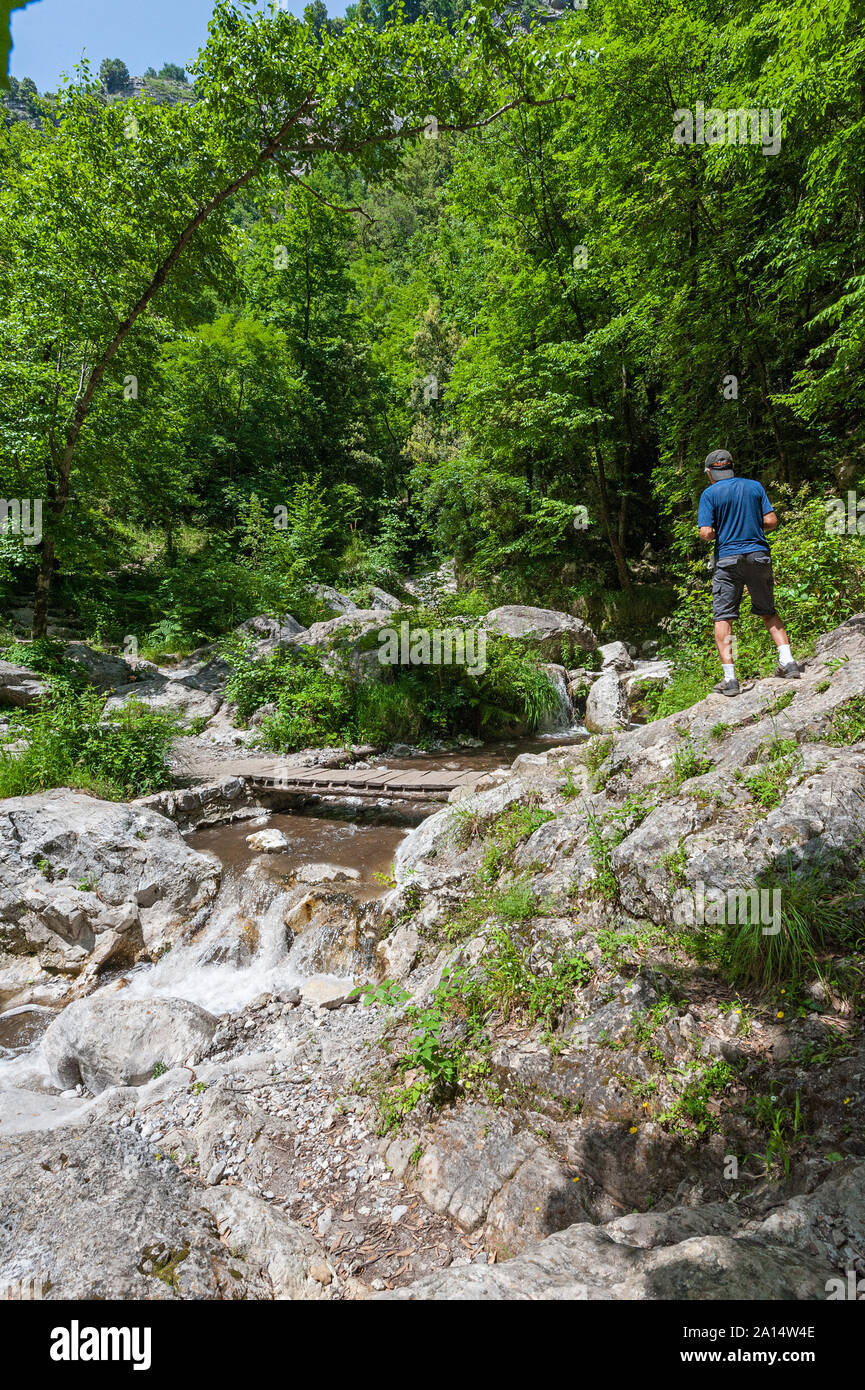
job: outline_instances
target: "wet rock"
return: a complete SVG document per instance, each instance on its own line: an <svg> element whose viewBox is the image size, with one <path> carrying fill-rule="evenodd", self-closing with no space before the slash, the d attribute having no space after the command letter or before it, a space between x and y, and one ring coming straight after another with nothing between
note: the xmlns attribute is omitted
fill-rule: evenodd
<svg viewBox="0 0 865 1390"><path fill-rule="evenodd" d="M218 1024L217 1018L187 1000L161 998L133 999L108 991L72 1002L49 1027L43 1039L43 1051L53 1079L60 1088L82 1084L96 1094L113 1085L134 1086L150 1080L157 1064L167 1067L176 1066L192 1054L202 1054L212 1039Z"/></svg>
<svg viewBox="0 0 865 1390"><path fill-rule="evenodd" d="M360 872L355 869L330 863L313 863L299 866L294 872L294 878L297 883L313 884L329 882L358 881L361 877Z"/></svg>
<svg viewBox="0 0 865 1390"><path fill-rule="evenodd" d="M273 828L268 828L246 836L246 843L250 849L258 853L279 852L290 848L290 841L280 830Z"/></svg>

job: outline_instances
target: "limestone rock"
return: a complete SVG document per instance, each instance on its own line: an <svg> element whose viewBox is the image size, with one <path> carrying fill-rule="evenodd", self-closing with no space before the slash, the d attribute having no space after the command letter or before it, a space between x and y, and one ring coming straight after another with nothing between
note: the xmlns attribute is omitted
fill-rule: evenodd
<svg viewBox="0 0 865 1390"><path fill-rule="evenodd" d="M577 650L595 650L598 641L590 627L580 619L558 611L519 605L504 605L487 613L484 626L493 634L522 640L537 649L542 656L554 661L569 661Z"/></svg>
<svg viewBox="0 0 865 1390"><path fill-rule="evenodd" d="M187 1000L158 998L137 999L106 991L70 1003L46 1031L42 1047L54 1082L65 1089L81 1083L95 1094L113 1085L134 1086L149 1081L158 1063L171 1068L192 1055L200 1055L209 1045L217 1028L217 1018Z"/></svg>
<svg viewBox="0 0 865 1390"><path fill-rule="evenodd" d="M593 733L607 733L626 729L630 722L630 712L624 687L615 668L611 667L604 670L599 679L593 682L587 697L585 720L587 729Z"/></svg>

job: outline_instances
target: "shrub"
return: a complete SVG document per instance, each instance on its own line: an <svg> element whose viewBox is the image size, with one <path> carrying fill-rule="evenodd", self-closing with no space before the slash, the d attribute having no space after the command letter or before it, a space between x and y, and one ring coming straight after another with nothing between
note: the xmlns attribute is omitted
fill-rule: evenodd
<svg viewBox="0 0 865 1390"><path fill-rule="evenodd" d="M18 717L13 724L13 738L26 740L24 749L15 755L0 751L0 797L29 794L59 786L79 787L92 790L112 800L151 793L172 783L167 757L178 726L173 716L153 711L134 700L106 718L102 717L104 698L91 688L81 692L61 682L38 710Z"/></svg>

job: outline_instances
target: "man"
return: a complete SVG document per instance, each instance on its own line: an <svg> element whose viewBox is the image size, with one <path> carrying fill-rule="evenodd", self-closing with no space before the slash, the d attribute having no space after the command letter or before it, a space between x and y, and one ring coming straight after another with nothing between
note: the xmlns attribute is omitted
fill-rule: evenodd
<svg viewBox="0 0 865 1390"><path fill-rule="evenodd" d="M738 617L743 591L747 587L753 612L762 618L778 650L778 665L774 677L799 679L800 671L792 656L786 632L775 611L772 563L765 533L778 525L778 519L761 484L752 479L736 477L733 459L728 451L720 449L708 454L704 466L710 485L701 495L698 513L700 539L715 541L715 562L713 588L713 611L715 639L725 678L713 688L716 692L732 697L740 694L732 653L732 621Z"/></svg>

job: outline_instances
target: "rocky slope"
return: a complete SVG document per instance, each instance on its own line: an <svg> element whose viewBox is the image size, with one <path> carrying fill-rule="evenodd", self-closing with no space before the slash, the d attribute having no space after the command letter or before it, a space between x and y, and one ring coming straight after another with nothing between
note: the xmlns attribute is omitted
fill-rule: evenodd
<svg viewBox="0 0 865 1390"><path fill-rule="evenodd" d="M347 985L321 978L265 995L216 1018L163 997L143 1032L140 999L126 999L125 977L87 974L84 991L103 986L64 1011L45 1036L52 1081L41 1093L19 1091L0 1124L0 1179L11 1196L0 1226L0 1280L47 1271L51 1297L549 1299L825 1299L832 1279L865 1274L861 900L865 794L865 614L824 637L800 682L760 681L734 701L715 695L666 720L520 758L408 834L396 855L396 884L382 901L358 909L337 886L319 885L290 926L301 946L310 922L331 954L309 958L379 987L366 1005L346 998ZM72 904L92 918L131 905L165 923L206 905L212 864L196 865L170 820L153 809L114 808L125 877L104 858L114 897ZM83 874L87 845L30 829L29 809L6 806L13 866L40 856ZM165 847L179 840L163 903L136 903L153 845ZM16 960L40 964L46 947L30 918L6 908ZM802 915L822 932L815 958L788 969ZM741 897L753 915L743 924L717 918Z"/></svg>

